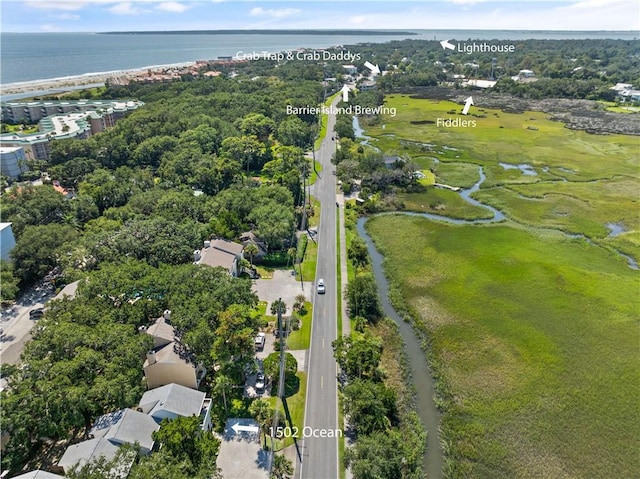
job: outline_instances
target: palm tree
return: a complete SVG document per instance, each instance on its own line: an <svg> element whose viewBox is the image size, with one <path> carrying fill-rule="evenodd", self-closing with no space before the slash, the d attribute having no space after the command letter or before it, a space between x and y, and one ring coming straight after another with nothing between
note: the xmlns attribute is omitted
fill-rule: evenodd
<svg viewBox="0 0 640 479"><path fill-rule="evenodd" d="M263 448L266 449L267 428L271 424L274 412L271 408L269 402L262 399L258 399L253 401L249 408L250 413L258 423L262 432L264 433L264 444Z"/></svg>
<svg viewBox="0 0 640 479"><path fill-rule="evenodd" d="M240 271L241 272L243 272L251 268L251 265L249 261L248 261L244 258L242 258L239 263Z"/></svg>
<svg viewBox="0 0 640 479"><path fill-rule="evenodd" d="M304 308L304 304L306 300L306 296L303 294L299 294L295 297L295 301L293 309L299 311L300 311Z"/></svg>
<svg viewBox="0 0 640 479"><path fill-rule="evenodd" d="M289 257L292 261L294 272L295 270L295 266L297 254L297 248L293 247L292 247L287 250L287 253Z"/></svg>
<svg viewBox="0 0 640 479"><path fill-rule="evenodd" d="M272 466L270 478L275 479L287 479L294 473L293 469L292 462L283 455L275 455Z"/></svg>
<svg viewBox="0 0 640 479"><path fill-rule="evenodd" d="M228 411L227 407L226 394L226 390L231 387L233 387L233 382L230 377L223 374L218 374L216 377L214 387L214 391L222 394L224 406L225 408L225 412Z"/></svg>
<svg viewBox="0 0 640 479"><path fill-rule="evenodd" d="M253 261L253 256L257 254L259 252L257 247L254 243L250 243L244 248L244 252L248 254L250 258L250 262L251 266L253 266L252 259Z"/></svg>
<svg viewBox="0 0 640 479"><path fill-rule="evenodd" d="M271 311L272 315L277 315L278 313L278 306L280 306L280 311L283 316L286 313L287 307L285 302L281 300L277 300L271 303Z"/></svg>

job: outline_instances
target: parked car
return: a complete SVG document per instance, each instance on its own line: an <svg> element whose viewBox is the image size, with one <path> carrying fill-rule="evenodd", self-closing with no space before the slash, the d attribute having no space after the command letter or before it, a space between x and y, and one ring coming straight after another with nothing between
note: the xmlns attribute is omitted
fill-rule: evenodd
<svg viewBox="0 0 640 479"><path fill-rule="evenodd" d="M263 332L259 332L255 337L254 343L257 350L261 350L264 348L266 339L266 334Z"/></svg>
<svg viewBox="0 0 640 479"><path fill-rule="evenodd" d="M326 291L325 284L323 279L319 279L317 283L317 290L318 294L324 294Z"/></svg>
<svg viewBox="0 0 640 479"><path fill-rule="evenodd" d="M30 311L29 314L30 319L39 319L43 317L44 313L44 312L43 308L37 308Z"/></svg>
<svg viewBox="0 0 640 479"><path fill-rule="evenodd" d="M260 394L264 393L265 389L265 376L263 372L259 371L257 374L256 378L256 382L255 386L256 392Z"/></svg>

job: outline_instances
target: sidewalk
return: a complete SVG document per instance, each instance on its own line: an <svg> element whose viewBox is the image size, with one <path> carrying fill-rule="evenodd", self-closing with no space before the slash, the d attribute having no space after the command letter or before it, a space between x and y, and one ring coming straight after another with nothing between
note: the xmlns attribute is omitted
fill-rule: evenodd
<svg viewBox="0 0 640 479"><path fill-rule="evenodd" d="M346 289L348 282L347 259L346 234L345 223L345 203L344 196L341 192L337 192L337 203L339 206L339 232L340 242L339 246L340 250L340 259L341 287L340 292L341 296L342 316L342 335L349 335L351 331L350 320L347 310Z"/></svg>

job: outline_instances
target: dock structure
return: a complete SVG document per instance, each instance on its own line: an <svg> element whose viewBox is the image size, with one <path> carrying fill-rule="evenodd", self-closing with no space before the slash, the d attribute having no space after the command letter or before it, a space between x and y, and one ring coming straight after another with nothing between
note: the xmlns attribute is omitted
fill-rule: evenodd
<svg viewBox="0 0 640 479"><path fill-rule="evenodd" d="M456 187L444 184L436 183L434 183L434 186L439 188L446 189L456 192L460 191L461 189L460 187Z"/></svg>

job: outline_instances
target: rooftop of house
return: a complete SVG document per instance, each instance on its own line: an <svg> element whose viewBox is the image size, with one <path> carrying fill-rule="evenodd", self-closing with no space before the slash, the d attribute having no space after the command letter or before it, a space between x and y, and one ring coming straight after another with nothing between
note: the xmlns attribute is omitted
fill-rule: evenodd
<svg viewBox="0 0 640 479"><path fill-rule="evenodd" d="M172 414L185 417L189 417L194 415L199 416L205 399L205 393L176 384L169 384L152 390L146 391L141 398L139 405L142 411L152 416L161 411L165 411Z"/></svg>
<svg viewBox="0 0 640 479"><path fill-rule="evenodd" d="M153 324L147 327L146 333L160 340L157 345L161 345L161 343L167 344L177 340L176 332L174 327L169 323L167 321L163 315L155 320Z"/></svg>
<svg viewBox="0 0 640 479"><path fill-rule="evenodd" d="M240 244L224 239L211 240L211 246L201 250L201 256L200 263L203 264L214 267L222 267L230 271L237 256L242 253L244 246Z"/></svg>
<svg viewBox="0 0 640 479"><path fill-rule="evenodd" d="M34 470L36 471L31 471L24 474L17 476L12 476L16 479L64 479L64 477L60 475L41 470Z"/></svg>
<svg viewBox="0 0 640 479"><path fill-rule="evenodd" d="M78 465L82 466L87 463L97 459L101 456L108 460L114 459L120 447L114 444L105 438L100 437L91 439L69 446L58 463L58 465L68 472Z"/></svg>
<svg viewBox="0 0 640 479"><path fill-rule="evenodd" d="M153 418L147 414L130 409L121 409L121 410L109 413L98 418L90 432L95 438L102 437L116 443L124 443L133 444L137 442L141 447L149 451L153 448L154 442L152 438L152 433L158 430L159 426Z"/></svg>
<svg viewBox="0 0 640 479"><path fill-rule="evenodd" d="M181 346L179 342L173 341L169 343L154 349L155 358L155 362L149 362L148 356L142 367L145 369L155 364L170 363L180 363L195 367L193 354Z"/></svg>

